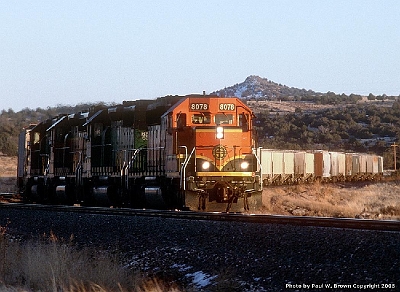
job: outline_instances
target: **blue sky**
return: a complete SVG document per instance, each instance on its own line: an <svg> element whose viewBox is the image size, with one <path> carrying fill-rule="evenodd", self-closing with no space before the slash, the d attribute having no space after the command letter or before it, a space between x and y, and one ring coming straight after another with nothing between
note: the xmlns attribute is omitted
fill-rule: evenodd
<svg viewBox="0 0 400 292"><path fill-rule="evenodd" d="M44 108L61 104L73 105L84 102L120 102L124 100L147 99L170 94L183 94L210 92L244 81L248 75L257 75L288 86L325 92L400 95L400 1L340 0L324 1L286 0L206 1L175 0L165 1L94 1L22 0L18 1L1 1L0 6L0 109Z"/></svg>

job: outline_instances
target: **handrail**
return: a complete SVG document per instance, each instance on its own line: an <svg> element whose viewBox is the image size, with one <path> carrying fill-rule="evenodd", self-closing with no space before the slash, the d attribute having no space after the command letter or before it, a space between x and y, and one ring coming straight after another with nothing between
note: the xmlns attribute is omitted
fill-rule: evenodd
<svg viewBox="0 0 400 292"><path fill-rule="evenodd" d="M129 164L127 162L127 150L121 150L124 154L123 164L121 168L121 184L125 186L125 187L127 190L129 186L128 181ZM125 182L124 180L125 178Z"/></svg>
<svg viewBox="0 0 400 292"><path fill-rule="evenodd" d="M150 150L158 150L162 151L165 150L165 147L156 147L152 148L145 148L129 149L129 151L134 151L133 154L129 160L128 164L127 165L127 169L131 168L132 164L136 161L137 155L138 157L139 152L143 151L143 150L148 152ZM159 169L155 171L160 171L158 172L164 171L161 169L163 165L159 165ZM161 151L159 154L160 156L159 156L157 161L161 161ZM148 170L147 170L143 172L148 172Z"/></svg>
<svg viewBox="0 0 400 292"><path fill-rule="evenodd" d="M131 158L130 159L129 163L127 164L128 170L131 166L131 165L135 160L138 153L140 152L141 148L137 148L139 149L131 149L129 150L134 150L134 152Z"/></svg>
<svg viewBox="0 0 400 292"><path fill-rule="evenodd" d="M76 179L78 185L81 186L83 185L82 176L82 151L77 151L73 153L78 153L79 155L79 160L76 167L75 171L75 175Z"/></svg>
<svg viewBox="0 0 400 292"><path fill-rule="evenodd" d="M188 164L190 159L194 152L196 148L197 147L193 147L193 148L189 156L186 155L185 161L182 164L180 178L181 182L180 183L183 191L187 190L186 189L185 180L186 182L186 168ZM179 146L185 148L187 147L185 146Z"/></svg>
<svg viewBox="0 0 400 292"><path fill-rule="evenodd" d="M262 173L262 166L261 161L257 154L257 149L255 148L253 148L252 151L254 155L256 158L258 165L260 168L260 173L261 175ZM260 174L260 185L261 191L263 188L263 180ZM261 147L259 147L260 152L261 154Z"/></svg>

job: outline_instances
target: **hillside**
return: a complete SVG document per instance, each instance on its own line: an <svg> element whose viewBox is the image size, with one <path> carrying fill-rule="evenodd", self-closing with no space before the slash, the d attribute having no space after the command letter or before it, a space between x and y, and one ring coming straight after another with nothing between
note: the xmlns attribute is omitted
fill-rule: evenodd
<svg viewBox="0 0 400 292"><path fill-rule="evenodd" d="M216 94L220 96L235 96L247 99L252 98L260 98L272 100L276 99L280 99L281 97L296 96L311 95L309 96L321 95L321 93L318 93L311 90L300 89L276 83L266 78L262 78L258 76L252 75L246 78L244 82L213 92L213 94Z"/></svg>
<svg viewBox="0 0 400 292"><path fill-rule="evenodd" d="M236 96L246 100L291 101L310 102L316 104L327 104L334 105L339 103L350 104L354 104L358 102L370 101L372 102L388 100L394 101L399 99L399 96L388 96L384 94L376 96L372 94L365 96L354 94L347 95L343 93L339 94L329 91L325 93L317 92L310 90L296 88L285 85L254 75L249 75L243 82L217 90L211 93L222 97L229 96Z"/></svg>

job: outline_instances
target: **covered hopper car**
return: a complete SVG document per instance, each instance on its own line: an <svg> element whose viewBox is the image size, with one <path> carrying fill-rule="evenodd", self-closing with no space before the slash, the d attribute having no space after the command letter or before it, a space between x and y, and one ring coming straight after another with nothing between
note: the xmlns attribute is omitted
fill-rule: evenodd
<svg viewBox="0 0 400 292"><path fill-rule="evenodd" d="M326 182L349 181L369 181L380 180L383 176L383 157L378 155L370 154L350 153L326 151L306 151L286 150L264 149L258 149L258 153L261 163L261 178L264 186L269 185L276 185L311 182L317 181Z"/></svg>

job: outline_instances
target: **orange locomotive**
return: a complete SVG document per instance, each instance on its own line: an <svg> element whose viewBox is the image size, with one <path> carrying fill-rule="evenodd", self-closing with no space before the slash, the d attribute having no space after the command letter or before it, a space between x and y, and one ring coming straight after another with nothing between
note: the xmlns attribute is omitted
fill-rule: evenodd
<svg viewBox="0 0 400 292"><path fill-rule="evenodd" d="M231 210L233 204L243 199L243 205L237 207L249 210L249 197L260 193L259 178L256 174L258 167L257 159L253 152L256 143L252 126L253 113L239 98L222 98L215 96L197 96L191 95L181 100L173 106L161 118L161 133L165 128L166 162L166 177L179 177L181 181L181 190L185 195L185 205L193 209L212 210L213 203L219 204L226 203L226 211ZM252 200L252 208L256 203L254 196ZM219 205L216 209L220 209Z"/></svg>

